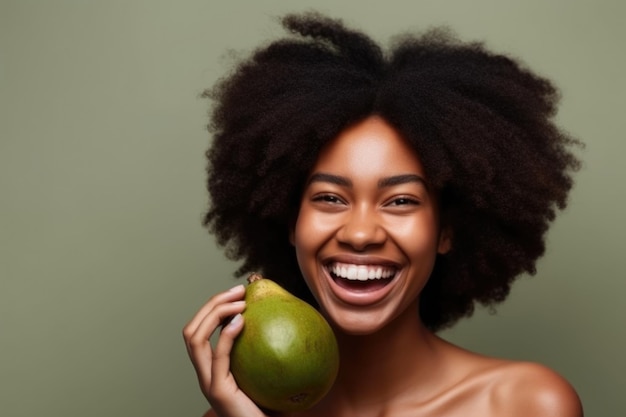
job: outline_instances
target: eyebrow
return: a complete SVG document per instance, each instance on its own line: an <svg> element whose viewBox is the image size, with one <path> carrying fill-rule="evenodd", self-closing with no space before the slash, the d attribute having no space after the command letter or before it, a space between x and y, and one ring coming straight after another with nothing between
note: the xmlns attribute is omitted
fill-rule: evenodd
<svg viewBox="0 0 626 417"><path fill-rule="evenodd" d="M389 187L409 183L418 183L422 185L427 188L427 184L424 178L418 175L414 174L402 174L404 175L399 175L383 178L378 181L378 187L381 188Z"/></svg>
<svg viewBox="0 0 626 417"><path fill-rule="evenodd" d="M315 173L308 179L308 184L315 182L326 182L346 187L352 187L352 181L348 178L336 175L325 173Z"/></svg>
<svg viewBox="0 0 626 417"><path fill-rule="evenodd" d="M427 188L427 184L424 178L415 174L402 174L383 178L378 181L378 188L384 188L409 183L418 183ZM326 182L345 187L351 188L353 185L352 181L348 178L332 174L324 173L315 173L308 179L308 184L315 182Z"/></svg>

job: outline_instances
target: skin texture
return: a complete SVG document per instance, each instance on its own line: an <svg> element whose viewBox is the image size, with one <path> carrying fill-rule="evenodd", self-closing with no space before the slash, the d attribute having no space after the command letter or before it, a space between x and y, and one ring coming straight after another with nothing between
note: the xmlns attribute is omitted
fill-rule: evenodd
<svg viewBox="0 0 626 417"><path fill-rule="evenodd" d="M574 390L561 376L540 365L489 358L461 349L439 338L425 326L418 313L420 294L428 280L438 255L444 255L450 250L453 231L440 227L437 198L431 188L418 155L389 123L377 116L370 116L344 130L322 150L308 178L299 207L298 215L289 238L295 249L302 273L322 312L334 328L339 344L341 359L339 375L329 394L311 410L293 416L361 417L406 416L418 417L491 416L579 417L583 415L580 402ZM213 408L205 416L242 417L270 415L257 408L237 387L229 371L229 354L233 341L245 323L236 314L245 310L243 286L211 297L185 328L183 335L202 390ZM369 292L353 287L341 288L326 268L333 262L387 266L394 271L393 278L384 288ZM207 340L232 315L236 317L224 326L214 350Z"/></svg>

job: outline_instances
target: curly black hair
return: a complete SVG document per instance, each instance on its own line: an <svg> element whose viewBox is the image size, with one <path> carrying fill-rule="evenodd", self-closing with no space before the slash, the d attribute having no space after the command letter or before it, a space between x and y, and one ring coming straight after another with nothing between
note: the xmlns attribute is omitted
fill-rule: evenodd
<svg viewBox="0 0 626 417"><path fill-rule="evenodd" d="M558 128L553 121L559 94L551 82L525 68L517 59L491 52L481 43L460 41L447 29L438 28L396 39L386 54L371 38L359 31L347 28L344 23L312 12L282 17L282 24L291 34L262 46L203 95L215 101L209 126L214 139L207 153L210 206L203 221L231 259L243 261L235 275L258 271L280 283L297 296L316 304L302 277L288 234L296 216L305 181L322 147L349 125L375 114L383 118L409 141L422 161L429 182L438 193L443 224L452 231L452 251L438 258L420 300L420 315L425 325L435 332L473 313L476 302L490 307L506 299L514 279L523 273L534 274L536 261L545 252L544 236L558 209L565 208L573 174L580 164L571 147L581 143Z"/></svg>

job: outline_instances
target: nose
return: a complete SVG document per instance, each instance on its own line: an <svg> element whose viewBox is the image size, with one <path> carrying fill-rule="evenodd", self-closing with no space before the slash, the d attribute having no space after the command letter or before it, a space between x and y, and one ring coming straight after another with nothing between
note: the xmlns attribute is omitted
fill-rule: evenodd
<svg viewBox="0 0 626 417"><path fill-rule="evenodd" d="M352 210L348 213L343 224L336 234L338 241L343 244L348 246L357 251L363 251L373 246L380 246L386 241L387 235L379 220L378 216L373 209L366 207L360 207Z"/></svg>

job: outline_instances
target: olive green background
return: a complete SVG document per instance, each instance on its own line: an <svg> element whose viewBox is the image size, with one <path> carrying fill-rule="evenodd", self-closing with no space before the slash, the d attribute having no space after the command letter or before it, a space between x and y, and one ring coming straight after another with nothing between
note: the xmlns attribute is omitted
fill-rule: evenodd
<svg viewBox="0 0 626 417"><path fill-rule="evenodd" d="M181 328L210 295L235 284L231 275L236 265L227 261L200 224L207 198L204 186L204 151L209 141L206 130L208 103L198 95L228 69L232 58L283 32L274 18L288 11L319 9L364 29L383 44L399 32L448 23L464 39L484 40L494 49L513 54L560 86L563 98L558 123L588 144L580 153L585 162L567 208L549 234L549 248L536 276L519 279L509 300L493 315L483 310L442 335L462 345L488 354L542 362L564 374L580 392L588 417L626 416L625 381L624 235L624 123L626 58L624 52L626 6L621 1L465 1L226 1L206 0L156 1L0 0L0 415L4 417L59 416L198 416L207 408L182 343Z"/></svg>

